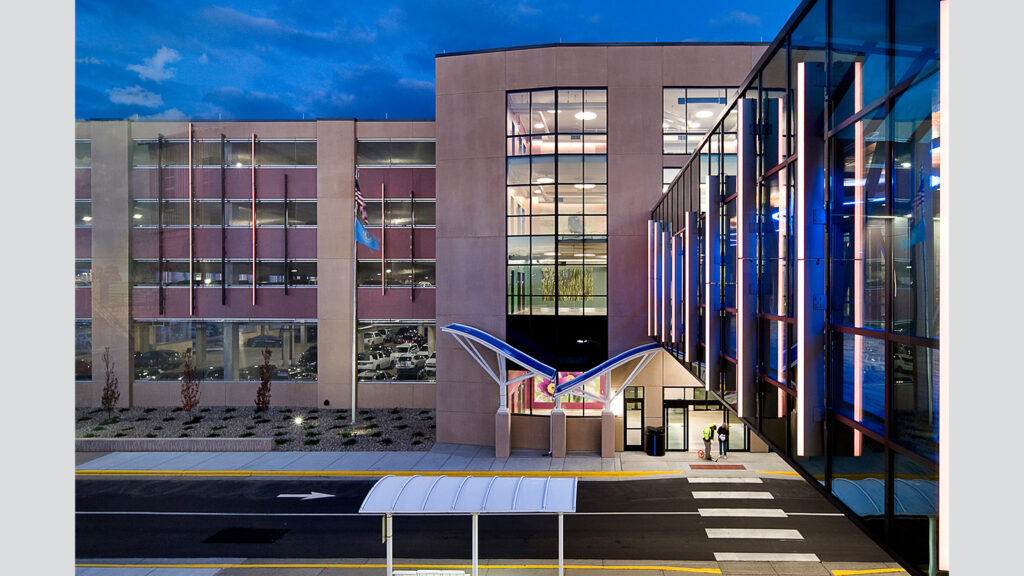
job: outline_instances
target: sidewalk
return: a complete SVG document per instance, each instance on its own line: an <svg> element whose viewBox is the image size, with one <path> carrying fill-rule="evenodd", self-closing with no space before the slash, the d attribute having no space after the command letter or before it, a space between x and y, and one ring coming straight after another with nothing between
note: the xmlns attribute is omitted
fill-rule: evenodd
<svg viewBox="0 0 1024 576"><path fill-rule="evenodd" d="M551 458L538 451L517 451L507 458L495 458L493 447L446 444L436 444L427 452L133 452L121 452L102 454L78 453L76 471L79 476L125 473L133 475L215 475L332 476L383 476L389 474L435 474L464 475L478 472L482 475L541 475L574 476L590 479L630 479L691 474L755 473L799 479L798 474L774 453L754 453L738 452L716 462L700 460L694 452L670 452L660 458L641 452L620 452L613 458L602 458L596 453L571 453L565 458ZM693 466L712 465L712 470L701 470Z"/></svg>

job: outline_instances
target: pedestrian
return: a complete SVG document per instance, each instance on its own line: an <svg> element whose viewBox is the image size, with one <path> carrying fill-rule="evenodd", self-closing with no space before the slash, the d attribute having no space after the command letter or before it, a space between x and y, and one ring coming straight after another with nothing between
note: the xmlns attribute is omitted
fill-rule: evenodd
<svg viewBox="0 0 1024 576"><path fill-rule="evenodd" d="M715 424L711 424L703 430L702 436L704 443L704 460L713 460L710 454L711 448L711 442L715 435L716 428Z"/></svg>
<svg viewBox="0 0 1024 576"><path fill-rule="evenodd" d="M729 432L727 424L723 423L718 429L719 451L721 458L727 458L728 438Z"/></svg>

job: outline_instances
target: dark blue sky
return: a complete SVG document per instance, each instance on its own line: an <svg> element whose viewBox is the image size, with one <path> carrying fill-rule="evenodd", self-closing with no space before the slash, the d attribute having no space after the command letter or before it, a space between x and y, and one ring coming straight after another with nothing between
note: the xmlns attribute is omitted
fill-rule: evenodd
<svg viewBox="0 0 1024 576"><path fill-rule="evenodd" d="M78 0L75 18L75 112L77 118L284 119L337 117L380 118L434 118L434 54L439 53L558 42L772 41L799 2L795 0L762 0L639 2L594 1L574 2L528 0L496 2L422 0L397 2L265 0L260 2L239 2Z"/></svg>

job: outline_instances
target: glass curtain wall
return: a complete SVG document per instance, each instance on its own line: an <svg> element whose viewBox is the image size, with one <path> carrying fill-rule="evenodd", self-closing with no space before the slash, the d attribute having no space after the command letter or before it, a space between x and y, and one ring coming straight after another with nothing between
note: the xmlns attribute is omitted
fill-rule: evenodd
<svg viewBox="0 0 1024 576"><path fill-rule="evenodd" d="M756 100L757 261L756 417L743 420L790 460L820 481L824 489L859 517L870 533L914 570L924 574L929 564L929 519L936 517L938 496L939 201L941 188L938 53L938 0L807 1L740 88L738 98ZM824 453L813 457L796 457L796 239L803 231L795 229L797 172L803 168L796 153L801 132L796 118L797 70L800 62L820 63L828 89L825 104L825 250L825 396ZM735 212L727 135L735 122L736 98L730 98L725 110L693 148L694 153L651 214L674 234L683 233L686 210L698 213L698 241L702 257L706 218L720 218L722 318L719 343L725 363L710 390L728 403L736 390L734 362L735 328L733 321ZM707 175L719 175L722 200L719 214L707 214ZM683 342L669 342L667 349L702 380L700 365L683 361ZM704 288L702 261L696 287ZM703 325L691 328L703 342Z"/></svg>
<svg viewBox="0 0 1024 576"><path fill-rule="evenodd" d="M507 267L506 284L510 341L537 349L532 351L565 368L581 368L594 358L604 359L605 343L587 335L606 333L608 281L607 254L607 90L602 88L559 89L507 93L507 167L506 200Z"/></svg>

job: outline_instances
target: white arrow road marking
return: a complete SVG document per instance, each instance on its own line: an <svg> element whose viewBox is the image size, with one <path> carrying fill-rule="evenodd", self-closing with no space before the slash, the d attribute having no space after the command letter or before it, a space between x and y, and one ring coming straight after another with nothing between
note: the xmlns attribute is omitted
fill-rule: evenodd
<svg viewBox="0 0 1024 576"><path fill-rule="evenodd" d="M315 492L311 492L308 494L280 494L276 497L281 498L297 498L303 500L307 500L325 498L334 497L334 495Z"/></svg>

